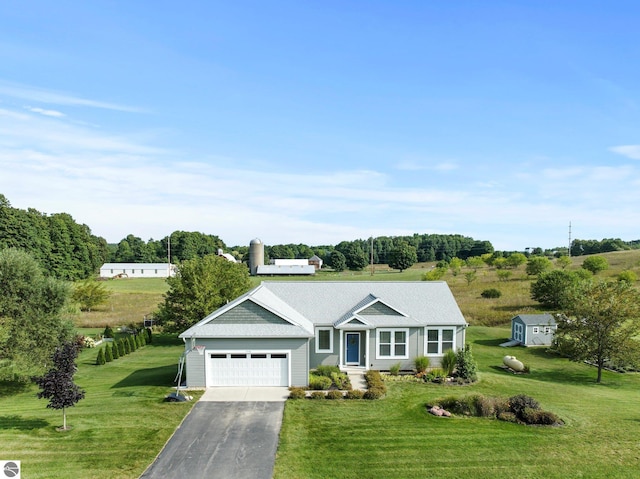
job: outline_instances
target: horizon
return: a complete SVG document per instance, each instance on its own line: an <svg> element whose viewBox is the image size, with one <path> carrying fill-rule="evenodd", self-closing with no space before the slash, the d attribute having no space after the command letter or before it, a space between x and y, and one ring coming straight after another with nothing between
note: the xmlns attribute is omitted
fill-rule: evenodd
<svg viewBox="0 0 640 479"><path fill-rule="evenodd" d="M98 0L88 3L27 0L0 5L0 190L15 208L33 208L48 214L66 212L111 244L132 234L147 241L180 230L210 233L237 247L258 236L267 244L329 245L371 237L422 234L454 234L490 241L496 250L553 249L569 243L569 236L580 239L639 238L640 210L640 52L628 46L640 42L637 26L640 4L623 0L605 4L589 0L575 4L542 1L430 4L414 0L399 4L377 1L302 3L285 0L216 5L200 0L174 5L163 2L153 5Z"/></svg>

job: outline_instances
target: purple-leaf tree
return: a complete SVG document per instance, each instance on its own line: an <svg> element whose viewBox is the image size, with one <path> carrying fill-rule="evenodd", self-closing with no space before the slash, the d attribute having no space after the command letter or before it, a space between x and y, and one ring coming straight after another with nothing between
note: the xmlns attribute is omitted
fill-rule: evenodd
<svg viewBox="0 0 640 479"><path fill-rule="evenodd" d="M34 382L39 386L41 390L38 394L38 398L44 398L49 399L49 403L46 408L58 409L62 409L63 413L63 423L62 430L67 430L66 413L66 408L73 406L80 400L84 398L85 394L84 390L80 389L73 381L73 377L77 369L75 361L78 355L78 346L72 342L67 342L56 348L51 358L53 362L53 367L43 376L34 378Z"/></svg>

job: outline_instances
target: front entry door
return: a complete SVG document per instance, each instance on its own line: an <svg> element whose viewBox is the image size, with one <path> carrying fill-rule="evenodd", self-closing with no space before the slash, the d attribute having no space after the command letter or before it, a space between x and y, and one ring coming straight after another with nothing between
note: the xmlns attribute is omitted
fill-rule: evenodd
<svg viewBox="0 0 640 479"><path fill-rule="evenodd" d="M360 333L352 333L350 332L345 334L346 344L346 365L359 365L360 361Z"/></svg>

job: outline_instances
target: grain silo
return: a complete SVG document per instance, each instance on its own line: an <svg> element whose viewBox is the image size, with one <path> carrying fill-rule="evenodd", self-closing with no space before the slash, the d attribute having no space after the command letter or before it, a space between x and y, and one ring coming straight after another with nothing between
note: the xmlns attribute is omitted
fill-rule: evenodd
<svg viewBox="0 0 640 479"><path fill-rule="evenodd" d="M264 245L260 239L256 238L250 241L249 258L249 262L250 274L255 276L257 274L257 270L258 266L264 265Z"/></svg>

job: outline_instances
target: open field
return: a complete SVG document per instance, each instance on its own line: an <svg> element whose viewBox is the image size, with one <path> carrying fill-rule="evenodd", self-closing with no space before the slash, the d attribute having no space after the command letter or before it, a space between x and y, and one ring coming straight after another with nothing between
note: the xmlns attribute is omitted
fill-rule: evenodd
<svg viewBox="0 0 640 479"><path fill-rule="evenodd" d="M7 389L7 384L0 386L0 454L3 460L13 459L22 461L22 477L31 479L44 478L100 478L109 479L138 477L153 460L194 403L166 403L162 400L170 391L176 374L178 359L183 350L183 342L166 336L155 336L153 343L103 366L94 366L97 349L83 350L77 362L79 369L74 381L86 391L86 397L67 411L67 421L74 429L62 434L54 429L62 424L62 412L46 408L47 400L36 399L37 387L31 386L22 391Z"/></svg>
<svg viewBox="0 0 640 479"><path fill-rule="evenodd" d="M449 478L472 477L476 479L547 478L638 478L640 474L640 412L639 405L640 375L607 373L601 386L594 384L595 369L548 354L542 349L505 349L498 346L509 335L506 328L470 327L469 336L480 371L479 383L469 386L448 386L418 383L388 383L389 392L385 399L377 401L291 401L287 403L274 475L274 479L313 478ZM508 397L518 394L527 394L538 400L543 408L559 415L567 424L562 427L531 427L482 418L459 417L448 419L428 415L425 406L442 397L472 393ZM532 368L529 375L512 375L499 368L504 354L514 354Z"/></svg>

